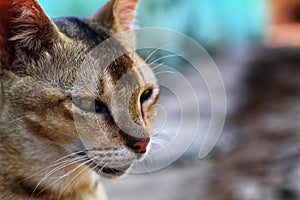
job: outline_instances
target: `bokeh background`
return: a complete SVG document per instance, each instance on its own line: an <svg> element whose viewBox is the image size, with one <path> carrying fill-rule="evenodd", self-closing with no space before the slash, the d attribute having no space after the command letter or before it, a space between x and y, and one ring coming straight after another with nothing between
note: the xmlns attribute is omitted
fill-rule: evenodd
<svg viewBox="0 0 300 200"><path fill-rule="evenodd" d="M156 172L141 175L133 174L121 180L104 180L104 184L107 189L109 199L116 200L133 200L137 199L152 200L294 200L300 199L300 61L300 0L295 0L141 0L138 10L137 24L141 27L159 27L172 29L185 34L199 42L209 53L218 67L224 80L227 96L227 117L223 132L213 151L204 159L198 159L198 152L202 137L207 127L207 123L199 126L198 135L187 151L178 160L168 167ZM51 17L70 16L88 17L107 2L102 0L67 0L61 1L39 0L46 11ZM202 122L208 121L211 114L209 109L210 97L205 86L201 81L201 77L196 76L187 64L179 60L174 60L171 64L198 86L196 92L200 100L199 105L202 110ZM170 115L175 116L178 110L175 104L170 103ZM172 98L166 94L161 97L161 102L172 102ZM184 43L177 46L186 51ZM201 55L198 62L201 63Z"/></svg>
<svg viewBox="0 0 300 200"><path fill-rule="evenodd" d="M207 48L217 48L221 45L229 44L233 42L242 42L245 40L257 40L261 39L263 30L270 20L267 0L233 0L229 1L225 0L191 0L187 1L181 0L141 0L139 6L139 10L137 18L137 22L140 27L156 27L169 28L180 32L186 34L199 42ZM39 1L51 17L74 16L86 17L97 11L103 5L108 1L105 0L90 0L86 1L78 0L66 0L59 2L47 0L39 0Z"/></svg>

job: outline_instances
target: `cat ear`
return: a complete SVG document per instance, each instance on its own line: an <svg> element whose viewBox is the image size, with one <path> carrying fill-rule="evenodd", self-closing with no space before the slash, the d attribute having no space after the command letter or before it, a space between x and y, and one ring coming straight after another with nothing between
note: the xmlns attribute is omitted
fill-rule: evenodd
<svg viewBox="0 0 300 200"><path fill-rule="evenodd" d="M35 53L45 50L59 37L59 32L57 28L51 20L45 13L36 0L0 0L0 61L6 64L13 62L12 61L16 55L17 50L29 51Z"/></svg>
<svg viewBox="0 0 300 200"><path fill-rule="evenodd" d="M100 22L104 25L110 28L115 32L118 33L124 31L129 31L133 29L133 24L135 19L138 0L110 0L107 4L94 15L91 17L92 19Z"/></svg>

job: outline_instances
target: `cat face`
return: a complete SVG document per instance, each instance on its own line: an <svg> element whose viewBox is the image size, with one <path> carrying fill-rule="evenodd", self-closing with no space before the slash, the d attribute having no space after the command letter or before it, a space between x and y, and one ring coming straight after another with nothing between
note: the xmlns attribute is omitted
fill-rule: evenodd
<svg viewBox="0 0 300 200"><path fill-rule="evenodd" d="M125 45L133 42L135 38L111 38L112 36L121 32L130 30L135 11L137 1L112 0L90 19L65 18L57 19L53 21L48 18L36 1L32 0L24 0L20 1L0 1L0 15L1 81L3 89L3 103L2 113L10 113L7 120L20 118L17 129L22 131L29 139L41 141L46 145L54 146L64 152L56 156L71 159L76 158L103 176L110 177L120 176L129 168L132 162L146 153L150 138L151 127L155 117L159 90L154 76L151 70L140 56ZM104 41L108 44L96 47ZM116 52L122 52L118 56Z"/></svg>

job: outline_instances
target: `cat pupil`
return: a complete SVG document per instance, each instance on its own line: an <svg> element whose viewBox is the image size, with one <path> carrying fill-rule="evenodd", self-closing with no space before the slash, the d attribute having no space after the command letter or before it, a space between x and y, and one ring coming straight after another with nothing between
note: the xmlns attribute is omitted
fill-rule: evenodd
<svg viewBox="0 0 300 200"><path fill-rule="evenodd" d="M144 91L140 98L140 100L141 104L142 104L148 100L149 100L153 93L153 90L151 89L147 89L149 90Z"/></svg>
<svg viewBox="0 0 300 200"><path fill-rule="evenodd" d="M105 104L100 101L96 100L95 103L95 112L97 113L101 113L107 116L110 116L110 112L108 108Z"/></svg>

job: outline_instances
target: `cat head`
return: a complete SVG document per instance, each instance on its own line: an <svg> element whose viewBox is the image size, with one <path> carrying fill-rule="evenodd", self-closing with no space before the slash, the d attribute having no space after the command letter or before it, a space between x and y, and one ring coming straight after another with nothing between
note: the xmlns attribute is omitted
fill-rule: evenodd
<svg viewBox="0 0 300 200"><path fill-rule="evenodd" d="M156 106L158 99L158 87L154 76L151 70L140 56L128 46L134 46L134 35L129 33L127 37L111 37L126 31L131 31L137 4L137 0L111 0L98 12L88 19L70 18L63 18L52 20L47 16L36 0L0 0L0 66L1 72L0 79L2 87L2 101L1 115L6 116L6 121L11 123L7 127L7 132L21 132L34 141L44 144L43 148L54 147L65 154L57 156L69 158L77 157L84 161L88 160L87 165L100 173L109 177L122 175L132 162L146 152L150 137L151 128L156 114ZM40 146L30 148L37 150Z"/></svg>

